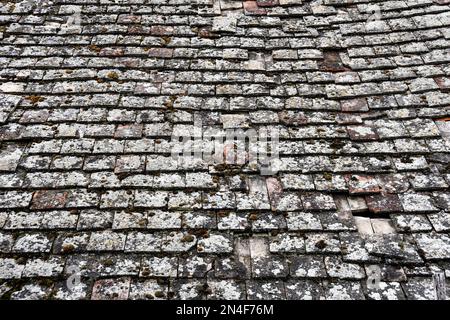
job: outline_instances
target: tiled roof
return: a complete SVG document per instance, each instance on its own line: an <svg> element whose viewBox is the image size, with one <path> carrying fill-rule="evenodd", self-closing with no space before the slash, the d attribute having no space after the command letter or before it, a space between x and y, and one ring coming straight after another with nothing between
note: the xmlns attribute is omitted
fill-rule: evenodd
<svg viewBox="0 0 450 320"><path fill-rule="evenodd" d="M91 0L0 1L0 297L15 299L398 299L442 299L443 292L435 289L437 275L450 275L450 0L371 1L367 0ZM238 154L239 139L223 143L218 138L230 133L244 133L244 148ZM270 164L259 158L268 144ZM260 140L265 131L270 136L267 144Z"/></svg>

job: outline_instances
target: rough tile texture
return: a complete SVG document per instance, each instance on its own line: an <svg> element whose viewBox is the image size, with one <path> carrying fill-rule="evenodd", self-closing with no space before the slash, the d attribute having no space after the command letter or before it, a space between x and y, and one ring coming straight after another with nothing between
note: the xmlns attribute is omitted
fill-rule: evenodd
<svg viewBox="0 0 450 320"><path fill-rule="evenodd" d="M213 0L131 0L11 1L0 1L0 297L14 299L434 299L443 295L435 290L434 275L440 272L450 277L450 1L287 0L271 1ZM253 162L247 148L237 163L215 163L203 158L172 156L180 146L174 137L195 137L197 131L248 130L278 132L277 172L264 173L265 163ZM222 144L219 156L234 157L235 144ZM209 151L214 143L209 140L200 142Z"/></svg>

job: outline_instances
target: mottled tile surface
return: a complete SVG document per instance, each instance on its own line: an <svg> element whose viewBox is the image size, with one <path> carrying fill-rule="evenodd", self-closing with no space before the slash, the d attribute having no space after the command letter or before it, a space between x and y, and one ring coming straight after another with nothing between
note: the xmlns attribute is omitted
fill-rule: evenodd
<svg viewBox="0 0 450 320"><path fill-rule="evenodd" d="M437 274L450 277L450 1L286 0L70 0L0 1L0 297L4 299L346 299L443 299L444 288L435 281ZM236 140L219 143L205 138L232 131L277 134L279 142L271 150L275 162L255 161L252 151L265 147L255 143L239 150ZM193 149L184 155L181 142ZM275 172L267 169L276 164Z"/></svg>

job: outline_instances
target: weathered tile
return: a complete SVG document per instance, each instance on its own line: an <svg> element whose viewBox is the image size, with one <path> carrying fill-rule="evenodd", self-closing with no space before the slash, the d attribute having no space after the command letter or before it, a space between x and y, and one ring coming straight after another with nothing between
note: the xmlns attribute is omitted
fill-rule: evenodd
<svg viewBox="0 0 450 320"><path fill-rule="evenodd" d="M130 278L120 278L118 279L105 279L97 280L94 284L91 299L94 300L124 300L128 299L129 294L130 290Z"/></svg>
<svg viewBox="0 0 450 320"><path fill-rule="evenodd" d="M324 294L322 286L320 282L309 280L299 280L290 280L285 284L286 290L287 300L320 300L324 298Z"/></svg>
<svg viewBox="0 0 450 320"><path fill-rule="evenodd" d="M367 289L368 294L368 298L371 300L405 300L405 295L402 290L400 283L396 282L379 282L378 288L373 288Z"/></svg>
<svg viewBox="0 0 450 320"><path fill-rule="evenodd" d="M285 299L285 293L284 286L282 282L257 281L249 281L246 286L247 288L247 295L248 299L253 300L280 300Z"/></svg>
<svg viewBox="0 0 450 320"><path fill-rule="evenodd" d="M333 300L365 300L363 290L359 282L341 281L336 281L328 284L324 288L326 299Z"/></svg>
<svg viewBox="0 0 450 320"><path fill-rule="evenodd" d="M143 280L145 281L137 280L133 280L130 285L128 299L133 300L166 300L168 296L168 285L164 285L155 280Z"/></svg>
<svg viewBox="0 0 450 320"><path fill-rule="evenodd" d="M24 253L41 253L50 252L52 244L51 239L47 235L40 233L31 233L29 234L25 234L21 236L16 240L12 249L13 252Z"/></svg>
<svg viewBox="0 0 450 320"><path fill-rule="evenodd" d="M36 8L2 3L0 35L0 297L14 299L124 299L143 300L166 299L374 299L436 299L432 277L439 271L450 277L449 252L450 211L449 136L450 74L448 1L380 1L382 18L366 22L371 1L235 0L205 0L197 4L187 1L88 1L65 5L50 4ZM374 270L380 274L378 287L371 282ZM82 7L81 27L73 13Z"/></svg>

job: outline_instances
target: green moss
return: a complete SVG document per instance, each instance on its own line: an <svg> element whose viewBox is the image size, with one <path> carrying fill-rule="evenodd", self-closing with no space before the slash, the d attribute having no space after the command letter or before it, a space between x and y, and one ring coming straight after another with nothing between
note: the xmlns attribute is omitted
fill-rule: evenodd
<svg viewBox="0 0 450 320"><path fill-rule="evenodd" d="M113 80L117 80L119 79L119 75L116 72L112 71L107 74L107 78Z"/></svg>
<svg viewBox="0 0 450 320"><path fill-rule="evenodd" d="M114 263L113 259L109 258L108 258L104 260L103 259L103 264L106 266L110 266L114 265Z"/></svg>
<svg viewBox="0 0 450 320"><path fill-rule="evenodd" d="M332 179L332 173L328 172L325 172L323 175L324 179L328 181L331 181Z"/></svg>

